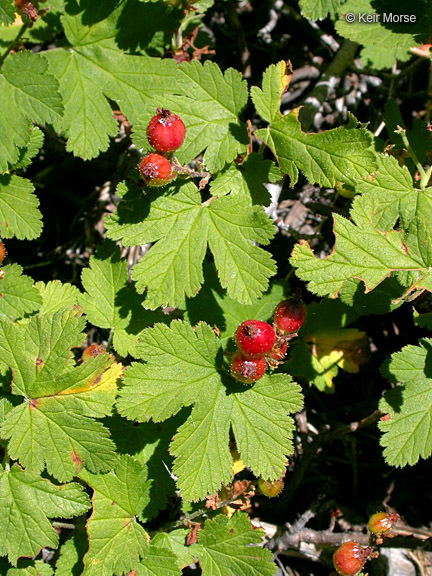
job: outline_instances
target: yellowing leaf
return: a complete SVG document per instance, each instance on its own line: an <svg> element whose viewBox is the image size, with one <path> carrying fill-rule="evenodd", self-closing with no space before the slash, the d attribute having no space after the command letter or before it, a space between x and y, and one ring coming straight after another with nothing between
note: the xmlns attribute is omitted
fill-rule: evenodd
<svg viewBox="0 0 432 576"><path fill-rule="evenodd" d="M327 367L334 364L346 371L350 373L358 373L360 365L364 364L368 358L368 338L366 333L354 328L343 329L320 332L308 335L304 339L313 355L317 358L320 363Z"/></svg>

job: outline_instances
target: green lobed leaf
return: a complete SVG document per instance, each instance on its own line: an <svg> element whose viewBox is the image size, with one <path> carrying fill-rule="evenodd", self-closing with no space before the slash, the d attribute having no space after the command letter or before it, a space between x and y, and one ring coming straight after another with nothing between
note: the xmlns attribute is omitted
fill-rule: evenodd
<svg viewBox="0 0 432 576"><path fill-rule="evenodd" d="M162 574L168 576L181 576L182 572L178 565L177 566L178 559L171 550L159 546L155 546L151 542L144 559L140 563L136 565L136 576L159 576Z"/></svg>
<svg viewBox="0 0 432 576"><path fill-rule="evenodd" d="M39 204L37 197L33 194L34 188L30 181L15 175L5 174L0 176L0 234L2 238L34 239L40 236L42 229L41 214L38 208Z"/></svg>
<svg viewBox="0 0 432 576"><path fill-rule="evenodd" d="M156 547L159 547L171 550L177 559L177 566L181 569L195 562L195 557L190 551L190 547L186 545L186 539L190 531L186 529L175 529L177 530L172 530L168 533L164 532L157 533L152 540L152 544Z"/></svg>
<svg viewBox="0 0 432 576"><path fill-rule="evenodd" d="M162 313L153 313L145 310L142 305L144 297L137 294L134 284L129 282L127 262L120 257L120 249L109 243L99 249L96 256L90 258L89 268L84 269L82 273L82 283L86 293L79 295L79 301L89 321L96 326L109 329L113 332L113 345L117 352L123 356L129 354L136 356L136 345L140 331L150 324L167 319Z"/></svg>
<svg viewBox="0 0 432 576"><path fill-rule="evenodd" d="M4 316L15 319L23 317L26 314L33 312L38 309L41 303L41 298L33 284L33 280L29 277L22 274L22 267L17 264L12 264L2 267L3 277L0 276L0 317Z"/></svg>
<svg viewBox="0 0 432 576"><path fill-rule="evenodd" d="M79 529L75 529L71 537L69 538L61 545L55 567L55 576L71 576L75 574L82 574L84 567L82 559L88 549L88 544L87 535L83 527L80 522Z"/></svg>
<svg viewBox="0 0 432 576"><path fill-rule="evenodd" d="M110 576L114 574L121 574L134 570L139 560L146 557L148 549L149 536L136 519L148 501L148 491L147 472L144 466L131 457L126 455L119 457L113 471L102 475L94 475L82 470L80 476L94 490L92 498L93 512L87 523L87 530L89 537L89 549L84 558L84 568L83 576L95 575L100 576Z"/></svg>
<svg viewBox="0 0 432 576"><path fill-rule="evenodd" d="M387 392L379 404L379 408L386 416L379 421L379 428L383 434L380 442L384 449L384 455L386 462L390 465L398 467L416 464L420 458L429 458L432 450L432 392L431 361L432 339L420 340L420 346L406 346L399 352L393 354L389 363L384 371L390 380L401 383Z"/></svg>
<svg viewBox="0 0 432 576"><path fill-rule="evenodd" d="M351 13L355 14L356 19L353 23L349 22L341 15L335 27L338 34L365 46L360 56L364 62L377 69L393 67L395 60L406 61L410 58L409 49L423 42L427 42L432 32L432 8L429 2L418 2L411 4L408 12L405 0L353 0L348 0L342 8L344 14ZM396 15L407 14L415 17L415 22L395 23L384 20L384 14L388 15L392 14ZM359 14L378 15L375 22L363 22L359 20ZM379 50L376 49L379 42Z"/></svg>
<svg viewBox="0 0 432 576"><path fill-rule="evenodd" d="M94 419L110 414L122 368L109 354L101 355L76 367L70 353L70 347L81 345L85 335L81 333L85 320L76 317L76 312L62 310L51 316L35 316L26 324L19 325L5 322L0 324L0 348L3 360L13 371L12 393L25 396L25 401L7 414L0 431L1 437L10 441L8 447L10 455L24 466L40 473L46 466L49 473L61 481L70 480L84 463L90 470L96 472L109 469L114 459L114 448L107 429Z"/></svg>
<svg viewBox="0 0 432 576"><path fill-rule="evenodd" d="M251 153L246 158L244 162L240 165L233 163L225 167L210 183L210 191L213 196L223 196L230 193L233 195L239 194L251 200L252 204L255 204L267 206L270 201L270 195L264 183L277 182L281 177L280 172L270 160L264 160L261 154Z"/></svg>
<svg viewBox="0 0 432 576"><path fill-rule="evenodd" d="M13 0L0 0L0 25L8 26L14 22L15 18L15 6Z"/></svg>
<svg viewBox="0 0 432 576"><path fill-rule="evenodd" d="M358 179L366 178L375 166L375 156L371 133L364 128L357 128L357 121L352 117L347 125L318 133L308 134L302 131L298 119L298 108L285 116L280 115L271 122L268 128L257 130L255 135L269 146L276 158L282 172L289 175L293 187L296 183L300 169L311 184L316 183L323 187L334 187L337 181L345 183L355 184Z"/></svg>
<svg viewBox="0 0 432 576"><path fill-rule="evenodd" d="M285 91L288 85L287 66L287 62L281 61L276 64L270 66L263 72L262 89L255 86L251 86L251 97L257 112L262 119L270 123L276 120L280 117L280 103L282 95Z"/></svg>
<svg viewBox="0 0 432 576"><path fill-rule="evenodd" d="M344 4L345 0L299 0L299 5L302 16L313 21L323 19L329 16L333 18L338 11L339 7Z"/></svg>
<svg viewBox="0 0 432 576"><path fill-rule="evenodd" d="M291 451L292 420L286 413L300 409L301 395L298 387L287 375L265 376L250 389L236 382L221 363L222 353L217 338L210 326L200 322L194 329L182 321L173 321L170 327L160 324L143 332L139 348L140 354L147 364L135 363L125 372L125 385L121 391L117 406L120 413L129 419L162 421L179 412L183 407L193 405L190 415L178 429L170 449L175 458L173 472L178 478L177 484L184 500L198 500L219 489L222 482L228 482L232 476L232 459L229 449L229 432L231 426L240 445L240 455L245 465L251 467L256 475L263 475L275 479L283 474L287 456ZM260 413L259 426L251 427L256 419Z"/></svg>
<svg viewBox="0 0 432 576"><path fill-rule="evenodd" d="M371 221L376 228L382 231L392 230L399 217L402 228L407 230L415 219L428 219L432 214L432 193L430 189L422 190L414 187L412 178L406 166L400 166L396 158L386 155L377 155L377 168L370 179L357 183L355 187L355 191L365 195L364 202L372 206L369 210L373 211Z"/></svg>
<svg viewBox="0 0 432 576"><path fill-rule="evenodd" d="M85 159L93 158L108 148L109 138L117 135L118 127L107 98L119 103L121 110L133 125L144 117L148 120L154 113L164 93L172 90L175 83L175 64L173 60L126 55L123 51L117 50L110 40L105 40L105 34L92 44L88 36L86 42L72 50L57 48L48 52L46 56L50 63L50 69L59 81L60 91L65 102L65 111L61 121L55 126L67 135L68 140L66 149Z"/></svg>
<svg viewBox="0 0 432 576"><path fill-rule="evenodd" d="M372 290L394 271L414 273L408 279L418 289L432 290L432 280L430 268L432 262L429 248L428 213L419 221L413 220L408 234L398 231L380 231L371 222L375 206L367 195L355 198L351 212L352 222L338 215L334 216L334 232L336 239L334 248L331 254L323 259L315 257L308 243L303 241L295 246L290 261L297 269L296 274L303 280L307 282L310 290L317 295L336 295L345 281L356 278L363 281L368 291ZM426 204L429 212L429 199L425 197Z"/></svg>
<svg viewBox="0 0 432 576"><path fill-rule="evenodd" d="M11 166L10 170L12 171L24 168L30 165L33 157L38 153L43 144L44 139L44 135L41 129L36 126L30 126L30 138L25 148L20 151L20 157L17 163Z"/></svg>
<svg viewBox="0 0 432 576"><path fill-rule="evenodd" d="M165 509L170 499L175 496L175 483L169 472L172 466L172 457L168 451L168 447L177 428L184 420L180 415L170 419L162 424L150 422L140 423L127 421L116 414L106 422L117 448L117 453L130 455L148 468L148 477L151 482L149 493L149 502L139 519L145 521L156 516L160 510Z"/></svg>
<svg viewBox="0 0 432 576"><path fill-rule="evenodd" d="M237 512L230 518L220 515L211 520L206 521L203 529L198 532L198 543L191 546L191 550L198 557L203 576L217 576L221 574L225 576L271 576L276 574L276 566L272 561L272 555L270 551L261 547L263 531L252 527L247 515L243 513Z"/></svg>
<svg viewBox="0 0 432 576"><path fill-rule="evenodd" d="M251 206L249 201L241 195L217 198L209 204L202 204L199 192L192 183L174 184L169 190L172 194L162 195L158 192L152 191L145 195L131 183L127 183L128 189L119 205L116 213L106 218L107 236L115 240L120 240L127 245L156 242L132 269L132 279L136 281L138 293L147 289L145 307L154 309L160 306L178 306L183 304L185 296L192 297L198 292L203 282L202 264L208 244L214 256L221 285L226 288L230 297L246 304L253 303L268 287L268 278L275 273L275 266L270 254L252 243L267 244L274 234L274 225L260 206Z"/></svg>
<svg viewBox="0 0 432 576"><path fill-rule="evenodd" d="M246 105L248 98L247 83L243 80L240 72L230 68L223 73L217 64L207 60L202 64L196 60L189 62L183 62L178 68L175 88L176 96L165 96L168 107L181 117L186 126L186 137L180 149L175 153L180 163L188 163L205 150L203 158L204 164L210 172L216 172L222 169L224 165L232 161L240 154L246 151L248 139L245 125L240 121L239 116Z"/></svg>
<svg viewBox="0 0 432 576"><path fill-rule="evenodd" d="M31 563L28 559L25 563L25 567L21 568L12 568L8 570L6 576L54 576L54 572L50 565L46 563L42 560L37 560Z"/></svg>
<svg viewBox="0 0 432 576"><path fill-rule="evenodd" d="M0 555L7 555L10 562L15 565L18 557L23 556L34 556L38 554L40 549L45 546L56 548L58 543L58 537L48 518L58 517L69 518L85 513L89 507L88 498L81 486L75 483L58 486L28 470L23 470L16 464L8 471L0 469L0 504L2 511L0 518Z"/></svg>
<svg viewBox="0 0 432 576"><path fill-rule="evenodd" d="M19 160L20 154L19 149L27 146L31 136L30 119L39 123L53 123L59 119L63 111L62 99L58 91L58 84L55 78L49 73L47 61L43 55L39 53L32 54L26 50L8 56L2 67L0 77L0 103L2 111L2 121L0 133L0 172L5 172L8 168L8 163L13 165Z"/></svg>
<svg viewBox="0 0 432 576"><path fill-rule="evenodd" d="M42 303L39 309L39 315L47 315L52 314L62 309L70 309L77 305L80 292L78 288L68 283L63 283L58 280L53 280L46 283L42 282L42 281L35 283L35 287L38 291L42 299Z"/></svg>

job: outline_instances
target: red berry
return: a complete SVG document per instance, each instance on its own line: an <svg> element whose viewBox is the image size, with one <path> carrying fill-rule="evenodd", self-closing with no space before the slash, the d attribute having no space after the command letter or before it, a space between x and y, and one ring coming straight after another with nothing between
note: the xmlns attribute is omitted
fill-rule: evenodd
<svg viewBox="0 0 432 576"><path fill-rule="evenodd" d="M343 543L333 554L333 563L336 570L341 576L354 576L358 574L363 567L371 551L371 548L364 548L357 543L352 541Z"/></svg>
<svg viewBox="0 0 432 576"><path fill-rule="evenodd" d="M396 522L400 520L400 516L395 513L390 513L380 512L372 515L369 519L368 524L368 528L371 534L378 535L382 535L388 533L393 527Z"/></svg>
<svg viewBox="0 0 432 576"><path fill-rule="evenodd" d="M2 242L0 240L0 264L2 263L6 255L6 251L4 246Z"/></svg>
<svg viewBox="0 0 432 576"><path fill-rule="evenodd" d="M266 322L255 320L247 320L238 326L235 333L235 340L238 347L240 349L244 356L250 359L259 358L268 353L273 348L275 341L275 334L273 328Z"/></svg>
<svg viewBox="0 0 432 576"><path fill-rule="evenodd" d="M304 322L306 314L306 309L301 299L295 296L279 303L275 309L273 321L276 329L280 334L285 335L297 332Z"/></svg>
<svg viewBox="0 0 432 576"><path fill-rule="evenodd" d="M152 147L161 152L168 152L173 151L179 148L183 141L185 133L185 126L180 117L166 109L157 108L156 115L151 118L147 127L147 139Z"/></svg>
<svg viewBox="0 0 432 576"><path fill-rule="evenodd" d="M287 342L283 340L278 340L270 351L267 356L272 360L274 360L278 361L283 360L287 350Z"/></svg>
<svg viewBox="0 0 432 576"><path fill-rule="evenodd" d="M231 364L230 366L231 374L239 381L246 384L252 384L261 378L264 374L267 367L264 357L256 359L249 359L244 357L242 353L238 350L233 355L231 359Z"/></svg>
<svg viewBox="0 0 432 576"><path fill-rule="evenodd" d="M283 478L276 479L275 481L271 481L260 478L258 481L258 488L263 495L272 498L278 496L282 492L284 485Z"/></svg>
<svg viewBox="0 0 432 576"><path fill-rule="evenodd" d="M165 157L155 153L151 153L142 158L142 159L138 166L138 169L142 177L149 186L163 186L174 179L175 175L172 171L170 162Z"/></svg>
<svg viewBox="0 0 432 576"><path fill-rule="evenodd" d="M82 360L84 361L91 357L95 357L106 352L106 350L102 347L97 344L92 344L88 346L87 346L83 352L82 355Z"/></svg>

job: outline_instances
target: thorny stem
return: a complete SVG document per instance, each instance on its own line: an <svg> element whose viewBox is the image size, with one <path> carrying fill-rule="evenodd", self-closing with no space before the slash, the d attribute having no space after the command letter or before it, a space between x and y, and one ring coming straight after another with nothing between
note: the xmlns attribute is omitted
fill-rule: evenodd
<svg viewBox="0 0 432 576"><path fill-rule="evenodd" d="M6 58L10 53L13 48L19 41L24 34L26 30L30 25L31 23L26 22L21 26L19 31L16 37L15 38L9 45L4 53L0 58L0 67L2 66Z"/></svg>
<svg viewBox="0 0 432 576"><path fill-rule="evenodd" d="M420 182L420 188L425 189L427 185L430 177L431 169L430 167L426 173L422 165L418 159L408 140L405 129L398 125L398 127L395 133L401 136L404 145L407 151L414 163L421 177Z"/></svg>

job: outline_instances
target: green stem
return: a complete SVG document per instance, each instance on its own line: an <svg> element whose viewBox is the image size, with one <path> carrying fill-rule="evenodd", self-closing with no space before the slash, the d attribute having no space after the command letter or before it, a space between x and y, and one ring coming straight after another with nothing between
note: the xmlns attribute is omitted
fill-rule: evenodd
<svg viewBox="0 0 432 576"><path fill-rule="evenodd" d="M4 471L9 472L10 468L10 459L7 448L5 446L4 451L4 456L2 462L2 466Z"/></svg>
<svg viewBox="0 0 432 576"><path fill-rule="evenodd" d="M0 58L0 67L2 66L6 58L14 47L19 41L26 31L30 24L28 23L24 23L21 27L17 35L14 40L10 43L5 52Z"/></svg>
<svg viewBox="0 0 432 576"><path fill-rule="evenodd" d="M113 335L113 329L110 330L108 341L107 344L106 351L109 352L112 345Z"/></svg>
<svg viewBox="0 0 432 576"><path fill-rule="evenodd" d="M420 180L420 188L425 189L428 183L430 176L430 167L426 173L417 157L408 140L405 129L398 125L398 127L395 133L401 136L404 145L409 155L413 161L421 177Z"/></svg>

